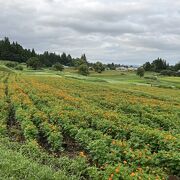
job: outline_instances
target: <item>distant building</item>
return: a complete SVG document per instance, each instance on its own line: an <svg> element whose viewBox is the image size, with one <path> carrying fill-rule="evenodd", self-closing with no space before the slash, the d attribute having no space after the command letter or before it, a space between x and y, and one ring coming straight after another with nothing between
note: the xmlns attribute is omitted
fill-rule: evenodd
<svg viewBox="0 0 180 180"><path fill-rule="evenodd" d="M127 69L131 71L136 71L138 69L135 67L131 67Z"/></svg>
<svg viewBox="0 0 180 180"><path fill-rule="evenodd" d="M137 67L134 67L130 66L132 67L128 67L120 66L122 67L117 67L116 70L125 71L136 71L137 69Z"/></svg>
<svg viewBox="0 0 180 180"><path fill-rule="evenodd" d="M117 67L116 70L127 71L129 69L126 67Z"/></svg>

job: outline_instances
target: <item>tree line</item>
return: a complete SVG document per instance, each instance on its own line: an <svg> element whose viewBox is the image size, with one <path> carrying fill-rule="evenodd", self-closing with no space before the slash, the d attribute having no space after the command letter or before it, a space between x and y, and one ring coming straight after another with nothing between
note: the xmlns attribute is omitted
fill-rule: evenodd
<svg viewBox="0 0 180 180"><path fill-rule="evenodd" d="M160 73L161 75L176 76L180 76L180 62L176 63L173 67L173 65L170 66L166 61L161 58L158 58L156 59L151 63L148 61L142 65L142 66L137 69L137 75L140 75L138 76L143 77L145 73L145 71L150 71Z"/></svg>
<svg viewBox="0 0 180 180"><path fill-rule="evenodd" d="M0 41L0 59L2 60L15 61L21 63L26 63L30 58L34 58L34 57L38 58L40 62L43 67L50 67L56 63L59 63L65 66L77 66L80 60L81 61L83 58L86 62L85 54L84 56L83 54L81 58L72 58L70 54L62 53L61 55L54 53L53 53L46 51L42 54L37 54L33 48L32 50L23 48L21 45L16 42L10 42L8 37L5 37L4 39Z"/></svg>
<svg viewBox="0 0 180 180"><path fill-rule="evenodd" d="M0 59L2 60L15 61L19 63L26 63L28 68L29 67L30 67L34 69L39 69L43 67L50 67L55 70L60 70L61 72L64 68L64 66L69 66L77 68L81 74L86 75L88 75L91 68L97 72L100 73L106 69L104 68L107 68L115 70L116 66L114 63L105 65L100 62L92 63L88 62L85 54L82 54L80 58L72 58L70 54L67 55L67 54L63 52L60 56L60 54L53 53L46 51L42 54L40 54L36 53L34 49L30 50L31 49L26 49L16 42L11 43L8 37L5 37L4 39L0 41ZM17 67L17 63L7 63L7 66L12 68L20 68L20 66Z"/></svg>
<svg viewBox="0 0 180 180"><path fill-rule="evenodd" d="M180 62L179 62L174 65L169 65L169 63L165 62L167 61L162 59L162 58L158 58L155 60L150 63L151 62L145 62L147 63L143 64L142 69L143 67L145 71L150 71L157 72L163 75L176 76L180 76Z"/></svg>
<svg viewBox="0 0 180 180"><path fill-rule="evenodd" d="M0 40L0 59L2 60L15 61L21 63L26 63L28 67L32 67L34 69L38 69L42 67L50 67L55 70L60 70L61 72L64 68L64 66L71 66L77 68L80 74L87 75L89 74L89 70L93 70L99 73L100 73L106 69L115 70L116 70L117 67L121 67L122 65L118 64L110 63L112 64L104 64L100 62L92 63L88 62L85 54L82 54L80 58L72 58L70 54L67 54L63 52L60 56L60 54L53 53L46 51L42 54L40 54L36 53L34 49L30 50L31 49L26 49L16 42L10 42L8 37L6 37L2 40ZM151 71L160 73L163 75L175 76L179 76L180 64L180 62L179 62L173 66L171 64L171 66L164 60L160 58L157 58L157 59L151 62L146 62L143 66L138 69L138 73L139 71L141 77L145 71ZM20 69L22 67L15 67ZM7 65L11 66L11 63ZM129 67L127 66L123 66L124 67Z"/></svg>

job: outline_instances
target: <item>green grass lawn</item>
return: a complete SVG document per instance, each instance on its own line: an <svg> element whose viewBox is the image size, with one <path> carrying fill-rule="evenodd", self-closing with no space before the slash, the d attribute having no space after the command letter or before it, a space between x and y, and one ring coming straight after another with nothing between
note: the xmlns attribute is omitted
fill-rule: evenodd
<svg viewBox="0 0 180 180"><path fill-rule="evenodd" d="M79 75L75 72L72 73L72 71L68 72L69 71L67 69L65 74L66 76L74 78L88 81L101 82L106 82L116 84L130 84L150 86L157 86L167 88L180 88L180 78L178 77L174 77L160 76L156 73L152 72L146 72L145 74L145 78L141 78L135 74L137 73L132 71L128 72L118 71L110 71L110 70L99 73L91 72L89 76L86 77ZM158 79L156 80L150 79L154 77ZM151 77L147 79L146 77ZM67 73L69 73L68 76Z"/></svg>

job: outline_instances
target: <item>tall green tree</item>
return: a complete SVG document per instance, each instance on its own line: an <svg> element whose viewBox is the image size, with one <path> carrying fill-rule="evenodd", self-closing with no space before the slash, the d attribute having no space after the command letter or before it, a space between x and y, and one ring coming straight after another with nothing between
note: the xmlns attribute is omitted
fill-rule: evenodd
<svg viewBox="0 0 180 180"><path fill-rule="evenodd" d="M152 66L150 62L145 62L147 63L143 64L143 67L145 71L151 71L152 70Z"/></svg>
<svg viewBox="0 0 180 180"><path fill-rule="evenodd" d="M67 58L66 53L63 52L61 56L61 60L62 64L67 65Z"/></svg>
<svg viewBox="0 0 180 180"><path fill-rule="evenodd" d="M156 72L159 72L168 68L169 66L166 62L166 61L160 58L159 58L155 60L154 60L151 65L152 65L152 69Z"/></svg>
<svg viewBox="0 0 180 180"><path fill-rule="evenodd" d="M107 64L107 67L111 70L116 70L116 67L114 63L110 63L112 64Z"/></svg>
<svg viewBox="0 0 180 180"><path fill-rule="evenodd" d="M87 62L87 59L85 54L83 54L82 53L81 58L84 62Z"/></svg>
<svg viewBox="0 0 180 180"><path fill-rule="evenodd" d="M174 69L175 71L179 71L180 69L180 63L179 61L176 65L175 63Z"/></svg>
<svg viewBox="0 0 180 180"><path fill-rule="evenodd" d="M72 58L70 54L68 54L67 59L67 66L73 66Z"/></svg>
<svg viewBox="0 0 180 180"><path fill-rule="evenodd" d="M33 47L31 54L32 57L35 57L36 55L34 48Z"/></svg>

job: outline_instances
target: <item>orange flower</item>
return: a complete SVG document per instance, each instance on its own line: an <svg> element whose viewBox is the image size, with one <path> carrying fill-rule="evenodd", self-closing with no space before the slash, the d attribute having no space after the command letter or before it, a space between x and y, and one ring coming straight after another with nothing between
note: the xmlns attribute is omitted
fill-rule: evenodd
<svg viewBox="0 0 180 180"><path fill-rule="evenodd" d="M120 168L118 166L115 170L116 173L118 174L120 172Z"/></svg>
<svg viewBox="0 0 180 180"><path fill-rule="evenodd" d="M115 140L113 140L112 143L114 146L116 144Z"/></svg>
<svg viewBox="0 0 180 180"><path fill-rule="evenodd" d="M113 178L114 174L112 173L108 179L109 180L113 180Z"/></svg>
<svg viewBox="0 0 180 180"><path fill-rule="evenodd" d="M142 171L142 168L138 167L140 168L136 168L140 171Z"/></svg>
<svg viewBox="0 0 180 180"><path fill-rule="evenodd" d="M127 161L123 161L124 164L127 164Z"/></svg>
<svg viewBox="0 0 180 180"><path fill-rule="evenodd" d="M135 173L133 171L130 176L133 177L135 176Z"/></svg>

